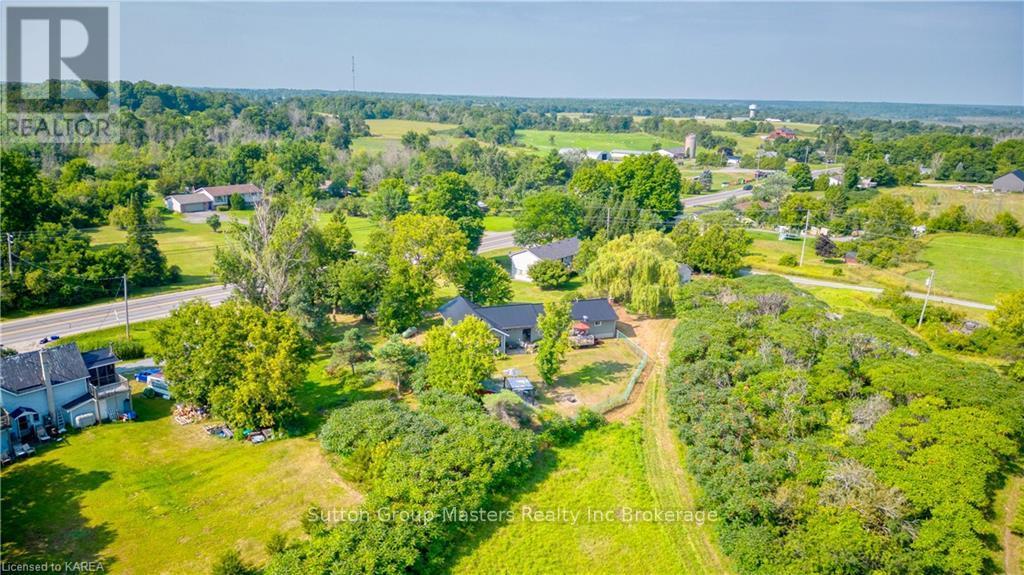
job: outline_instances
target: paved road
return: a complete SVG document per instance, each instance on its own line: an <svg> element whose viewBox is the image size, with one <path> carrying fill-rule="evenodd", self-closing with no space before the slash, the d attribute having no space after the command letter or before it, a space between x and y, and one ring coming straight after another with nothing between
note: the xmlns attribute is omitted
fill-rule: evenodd
<svg viewBox="0 0 1024 575"><path fill-rule="evenodd" d="M751 270L751 274L762 275L778 275L796 284L858 291L877 294L882 293L883 288L870 287L810 278L780 274L755 270ZM994 310L995 306L989 304L956 298L934 295L929 299L936 302L984 310ZM906 296L917 299L924 299L927 295L919 292L905 291Z"/></svg>
<svg viewBox="0 0 1024 575"><path fill-rule="evenodd" d="M52 335L66 336L124 324L124 305L122 301L79 308L0 323L0 344L21 351L39 348L39 339ZM231 290L221 285L181 291L141 298L129 299L129 318L134 322L165 317L182 302L197 298L203 299L215 305L230 297ZM514 247L513 232L486 232L477 253Z"/></svg>
<svg viewBox="0 0 1024 575"><path fill-rule="evenodd" d="M749 196L753 194L753 190L745 190L741 187L736 189L725 190L684 199L682 202L684 208L691 208L711 206L721 203L729 199L734 198L738 199ZM837 172L841 168L825 168L827 169L812 170L812 177L817 177L823 174Z"/></svg>
<svg viewBox="0 0 1024 575"><path fill-rule="evenodd" d="M485 232L478 249L476 253L482 253L495 250L515 247L513 236L513 232Z"/></svg>
<svg viewBox="0 0 1024 575"><path fill-rule="evenodd" d="M65 336L124 324L124 301L79 308L67 311L29 317L0 323L0 343L20 351L30 350L39 347L38 340L49 335ZM181 303L196 298L201 298L216 305L229 297L231 290L222 286L210 286L196 289L181 291L129 300L129 316L132 322L165 317Z"/></svg>

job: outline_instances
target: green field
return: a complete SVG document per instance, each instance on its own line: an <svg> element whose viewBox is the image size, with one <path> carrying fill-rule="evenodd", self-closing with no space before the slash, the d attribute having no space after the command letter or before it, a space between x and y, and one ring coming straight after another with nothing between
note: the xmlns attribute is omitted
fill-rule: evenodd
<svg viewBox="0 0 1024 575"><path fill-rule="evenodd" d="M969 190L959 190L947 187L919 186L903 186L883 190L883 193L906 195L913 200L915 211L933 216L951 206L958 205L965 206L967 213L974 217L988 221L993 220L997 214L1003 211L1011 212L1018 221L1024 223L1024 194L984 192L976 193Z"/></svg>
<svg viewBox="0 0 1024 575"><path fill-rule="evenodd" d="M183 281L173 286L164 286L160 289L149 291L165 291L170 288L198 287L216 282L211 276L215 250L217 246L223 245L225 237L223 230L219 234L204 223L195 224L184 221L179 213L164 218L163 228L153 233L162 252L166 255L169 265L177 265L181 270ZM93 246L98 246L125 242L125 232L117 229L113 226L106 225L90 233Z"/></svg>
<svg viewBox="0 0 1024 575"><path fill-rule="evenodd" d="M666 139L643 133L610 133L564 132L560 131L527 129L516 131L516 139L525 145L534 147L542 151L564 148L580 148L591 150L611 151L613 149L622 149L647 151L652 149L652 144L659 143L662 148L681 146L681 142ZM553 145L551 140L552 136L554 140Z"/></svg>
<svg viewBox="0 0 1024 575"><path fill-rule="evenodd" d="M372 135L353 139L351 147L352 151L380 152L388 149L401 147L400 138L409 131L431 134L431 142L435 144L447 144L452 138L452 132L457 126L453 124L423 121L395 119L372 119L366 121Z"/></svg>
<svg viewBox="0 0 1024 575"><path fill-rule="evenodd" d="M750 232L755 241L743 261L754 268L783 274L796 275L876 287L897 286L922 292L926 290L925 280L932 269L936 271L934 293L986 303L993 303L996 294L1019 289L1024 283L1024 238L1004 238L956 233L928 235L923 239L924 247L916 262L889 269L878 269L860 263L848 265L838 260L825 260L813 253L814 239L808 238L803 267L790 267L779 265L779 258L786 253L799 258L801 247L800 240L779 241L775 232ZM834 269L842 269L842 276L834 276Z"/></svg>
<svg viewBox="0 0 1024 575"><path fill-rule="evenodd" d="M1024 288L1024 238L1005 238L965 234L937 234L929 237L919 259L935 270L935 288L965 298L993 304L997 294ZM923 282L929 273L926 269L907 274L911 279Z"/></svg>
<svg viewBox="0 0 1024 575"><path fill-rule="evenodd" d="M506 232L514 230L515 218L512 216L491 215L484 218L484 230L494 232Z"/></svg>
<svg viewBox="0 0 1024 575"><path fill-rule="evenodd" d="M683 521L671 522L627 521L625 515L615 516L622 509L647 510L659 508L647 481L647 470L642 453L643 437L639 423L626 425L614 424L588 432L577 444L545 452L526 481L507 496L506 507L515 513L512 522L492 524L470 536L461 549L461 555L451 571L456 574L513 572L542 574L579 573L601 574L636 573L714 573L689 544L692 532L710 530L710 525ZM523 508L535 510L563 510L582 513L575 524L559 521L532 521L524 518ZM595 513L588 519L588 509Z"/></svg>
<svg viewBox="0 0 1024 575"><path fill-rule="evenodd" d="M314 503L327 508L345 508L356 504L362 496L339 477L311 434L256 445L213 437L205 433L201 424L178 425L169 417L172 402L160 399L145 399L136 393L134 401L138 422L105 424L76 433L27 460L3 469L3 555L6 563L101 560L106 572L138 574L163 573L205 573L220 554L235 547L250 561L263 561L265 541L277 530L301 538L300 515ZM319 367L314 367L300 394L307 434L321 418L318 408L336 405L346 396L339 384L325 379Z"/></svg>

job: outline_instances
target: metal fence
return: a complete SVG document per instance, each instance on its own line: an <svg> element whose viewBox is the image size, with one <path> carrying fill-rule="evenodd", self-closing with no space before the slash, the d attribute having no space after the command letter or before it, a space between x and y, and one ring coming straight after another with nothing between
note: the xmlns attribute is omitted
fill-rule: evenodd
<svg viewBox="0 0 1024 575"><path fill-rule="evenodd" d="M625 389L619 394L609 398L598 404L593 407L594 412L603 414L611 410L626 404L630 397L636 384L640 377L648 362L648 354L620 331L616 330L616 338L625 341L630 349L638 356L639 362L632 374Z"/></svg>

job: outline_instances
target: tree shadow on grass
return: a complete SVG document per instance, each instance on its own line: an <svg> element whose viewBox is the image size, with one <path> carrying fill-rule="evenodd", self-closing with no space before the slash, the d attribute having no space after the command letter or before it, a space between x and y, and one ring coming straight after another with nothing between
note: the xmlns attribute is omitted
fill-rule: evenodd
<svg viewBox="0 0 1024 575"><path fill-rule="evenodd" d="M100 562L107 573L115 559L102 553L114 540L116 533L108 524L91 525L89 520L82 515L81 499L85 493L96 489L110 479L110 473L103 471L82 472L57 461L28 461L16 464L4 471L2 499L3 562L6 566L55 562Z"/></svg>
<svg viewBox="0 0 1024 575"><path fill-rule="evenodd" d="M624 362L606 360L588 364L573 372L560 376L556 382L556 387L568 388L570 389L584 384L601 385L616 383L633 367L629 364Z"/></svg>

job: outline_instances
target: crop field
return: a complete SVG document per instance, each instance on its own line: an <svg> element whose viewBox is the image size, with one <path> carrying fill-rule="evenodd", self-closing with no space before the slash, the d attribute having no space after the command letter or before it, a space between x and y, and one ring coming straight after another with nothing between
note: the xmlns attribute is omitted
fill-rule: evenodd
<svg viewBox="0 0 1024 575"><path fill-rule="evenodd" d="M696 521L655 521L631 520L625 510L653 510L658 504L649 485L643 451L644 438L639 423L613 424L587 432L577 444L546 451L526 481L502 501L513 514L512 521L489 524L468 538L451 572L458 574L515 572L544 574L573 573L721 573L720 569L711 567L693 547L691 539L711 529L710 524ZM580 514L574 524L571 517L551 520L538 519L535 511L555 511L559 509Z"/></svg>
<svg viewBox="0 0 1024 575"><path fill-rule="evenodd" d="M397 148L401 146L401 136L410 131L431 134L431 141L435 144L443 144L449 142L452 137L452 132L457 126L453 124L423 121L396 119L372 119L366 121L372 135L353 139L351 147L352 151L380 152L392 148Z"/></svg>
<svg viewBox="0 0 1024 575"><path fill-rule="evenodd" d="M906 195L911 198L916 212L936 215L950 206L963 205L969 214L977 218L990 221L999 213L1003 211L1010 212L1019 221L1024 222L1024 194L985 192L974 193L970 189L960 190L949 187L925 186L903 186L884 190L883 193Z"/></svg>
<svg viewBox="0 0 1024 575"><path fill-rule="evenodd" d="M206 434L200 424L178 425L169 417L173 402L160 399L144 399L137 393L133 400L139 419L132 423L112 423L86 429L24 461L3 469L3 553L5 561L19 563L100 560L106 572L134 574L209 572L210 564L223 552L235 548L249 561L263 561L271 525L293 539L303 536L299 518L312 505L341 509L358 504L362 495L342 480L311 434L282 439L259 445L217 438ZM316 414L316 407L339 402L344 393L336 381L326 381L315 367L302 390L303 409Z"/></svg>
<svg viewBox="0 0 1024 575"><path fill-rule="evenodd" d="M681 146L681 142L661 138L644 133L606 133L568 132L545 130L528 130L517 130L516 135L517 140L528 146L544 151L563 148L581 148L589 150L598 150L609 151L613 149L651 150L653 144L660 143L662 148Z"/></svg>

